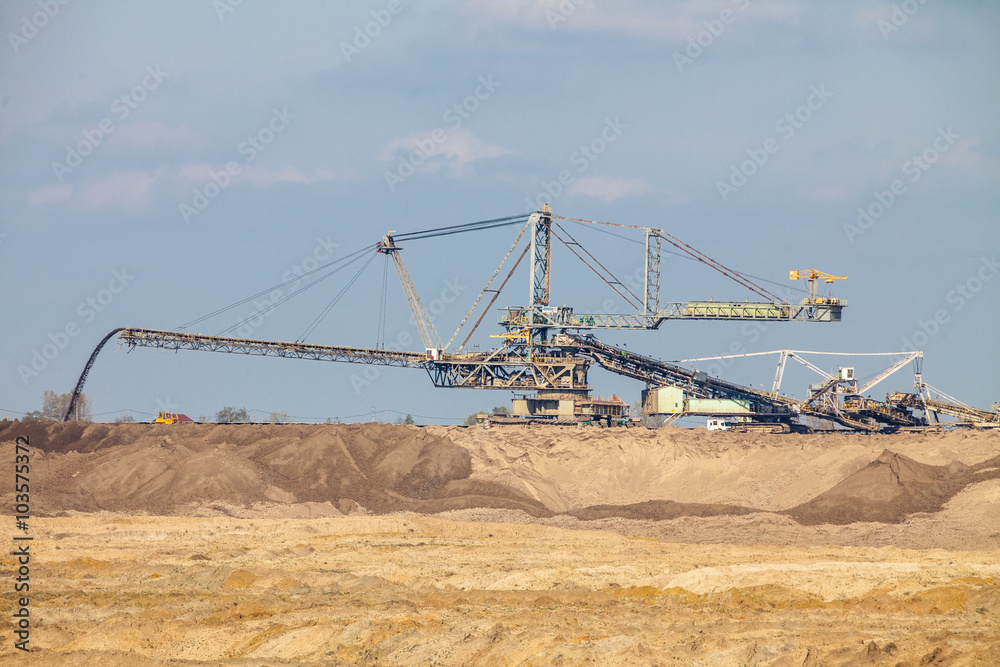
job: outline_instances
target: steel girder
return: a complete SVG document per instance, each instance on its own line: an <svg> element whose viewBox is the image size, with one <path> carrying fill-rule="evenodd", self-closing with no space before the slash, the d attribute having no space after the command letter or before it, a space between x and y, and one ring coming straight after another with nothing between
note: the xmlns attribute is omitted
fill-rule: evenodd
<svg viewBox="0 0 1000 667"><path fill-rule="evenodd" d="M427 355L422 353L311 344L305 343L256 340L152 330L127 328L120 331L119 338L122 343L132 348L146 347L177 350L184 349L223 352L242 354L346 362L405 367L422 365L427 359Z"/></svg>

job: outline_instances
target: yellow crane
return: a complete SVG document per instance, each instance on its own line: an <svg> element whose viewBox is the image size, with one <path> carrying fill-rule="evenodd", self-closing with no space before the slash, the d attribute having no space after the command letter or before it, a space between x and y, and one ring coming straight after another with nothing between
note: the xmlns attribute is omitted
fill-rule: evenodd
<svg viewBox="0 0 1000 667"><path fill-rule="evenodd" d="M813 269L805 270L791 270L789 274L789 280L799 280L803 279L809 281L808 296L808 302L818 304L831 304L835 305L839 303L839 299L828 297L825 298L817 296L817 282L821 280L826 283L832 284L837 280L847 280L848 276L836 276Z"/></svg>

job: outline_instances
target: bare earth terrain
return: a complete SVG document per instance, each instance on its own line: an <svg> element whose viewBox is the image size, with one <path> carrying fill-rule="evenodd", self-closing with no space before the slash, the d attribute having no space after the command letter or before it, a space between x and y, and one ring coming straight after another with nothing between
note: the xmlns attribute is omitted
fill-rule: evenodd
<svg viewBox="0 0 1000 667"><path fill-rule="evenodd" d="M410 664L1000 665L1000 433L974 432L885 436L829 435L755 435L673 429L477 428L358 425L127 425L0 422L4 466L13 469L13 438L27 434L31 441L31 654L14 649L14 558L6 547L0 561L4 627L0 663L68 665L217 664ZM0 489L3 507L14 507L12 474ZM7 517L6 544L13 544L13 516Z"/></svg>

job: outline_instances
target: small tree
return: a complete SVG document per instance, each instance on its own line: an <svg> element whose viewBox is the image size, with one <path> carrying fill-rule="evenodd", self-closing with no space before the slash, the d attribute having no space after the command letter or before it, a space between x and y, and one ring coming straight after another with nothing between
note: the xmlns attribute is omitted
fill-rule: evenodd
<svg viewBox="0 0 1000 667"><path fill-rule="evenodd" d="M492 409L492 414L495 416L507 416L510 414L510 410L505 406L497 406Z"/></svg>
<svg viewBox="0 0 1000 667"><path fill-rule="evenodd" d="M403 421L404 426L405 425L413 425L416 423L415 422L411 415L409 414L408 413Z"/></svg>
<svg viewBox="0 0 1000 667"><path fill-rule="evenodd" d="M43 413L39 410L35 410L29 412L25 414L23 420L26 421L42 420L44 417Z"/></svg>
<svg viewBox="0 0 1000 667"><path fill-rule="evenodd" d="M215 422L224 424L235 423L245 423L250 421L249 416L245 407L237 408L231 406L227 406L218 411L215 417Z"/></svg>
<svg viewBox="0 0 1000 667"><path fill-rule="evenodd" d="M71 393L58 394L51 390L45 390L42 395L42 402L41 419L53 421L62 421L66 414L72 395ZM92 420L92 401L86 393L81 393L77 400L73 415L69 418L87 421Z"/></svg>
<svg viewBox="0 0 1000 667"><path fill-rule="evenodd" d="M284 411L278 412L272 412L269 417L269 423L282 424L289 422L289 417L288 413Z"/></svg>
<svg viewBox="0 0 1000 667"><path fill-rule="evenodd" d="M136 422L136 419L130 415L124 415L115 419L115 423L132 423Z"/></svg>

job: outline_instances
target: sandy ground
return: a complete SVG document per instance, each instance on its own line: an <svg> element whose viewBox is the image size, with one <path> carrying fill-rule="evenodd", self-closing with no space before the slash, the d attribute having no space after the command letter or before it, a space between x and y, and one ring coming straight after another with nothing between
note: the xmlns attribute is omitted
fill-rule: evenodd
<svg viewBox="0 0 1000 667"><path fill-rule="evenodd" d="M736 435L680 430L477 429L392 427L135 426L32 425L32 502L46 517L32 517L32 654L13 649L14 559L7 549L0 558L4 626L0 663L73 665L212 664L430 664L1000 665L1000 480L996 476L1000 434L968 432L896 437ZM0 424L5 465L13 465L11 442L22 424ZM614 508L604 519L587 520L595 505ZM853 521L849 512L876 513L882 520ZM12 494L2 487L0 501L10 507Z"/></svg>
<svg viewBox="0 0 1000 667"><path fill-rule="evenodd" d="M709 665L998 664L1000 660L1000 553L845 547L760 547L681 544L598 531L566 530L546 526L458 522L416 515L299 520L143 517L38 519L35 524L38 569L33 642L37 650L18 664L92 665L191 664L349 664L688 664ZM4 641L0 661L13 658L10 641Z"/></svg>

